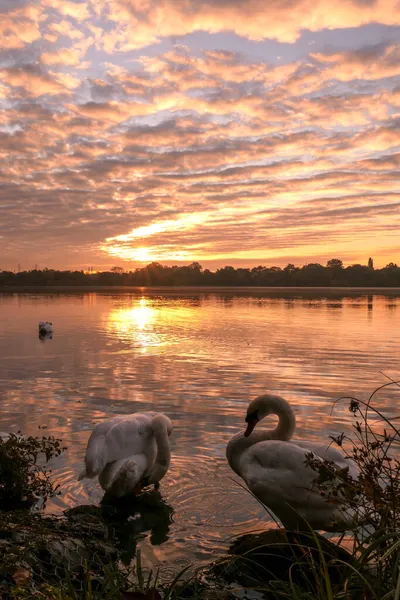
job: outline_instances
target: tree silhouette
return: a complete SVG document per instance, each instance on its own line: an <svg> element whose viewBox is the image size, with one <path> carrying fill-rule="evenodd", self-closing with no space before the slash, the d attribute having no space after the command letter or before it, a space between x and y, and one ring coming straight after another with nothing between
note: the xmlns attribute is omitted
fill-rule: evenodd
<svg viewBox="0 0 400 600"><path fill-rule="evenodd" d="M368 265L354 264L345 268L342 261L336 257L327 261L326 267L318 263L310 263L300 267L290 263L284 268L273 266L269 267L261 265L251 268L225 266L214 271L204 268L197 262L182 266L165 266L155 262L129 272L121 267L112 267L110 271L86 273L82 270L78 271L48 269L17 272L2 270L0 274L0 290L9 287L28 287L38 286L42 287L61 286L91 288L95 286L219 286L303 286L384 287L400 287L400 269L395 262L390 262L382 269L374 269L369 259Z"/></svg>
<svg viewBox="0 0 400 600"><path fill-rule="evenodd" d="M327 268L329 268L339 270L343 269L343 261L339 259L335 258L327 261Z"/></svg>

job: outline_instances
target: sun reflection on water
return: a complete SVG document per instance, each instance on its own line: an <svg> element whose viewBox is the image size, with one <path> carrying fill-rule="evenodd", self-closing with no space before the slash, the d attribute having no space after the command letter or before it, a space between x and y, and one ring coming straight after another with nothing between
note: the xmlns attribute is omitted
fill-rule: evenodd
<svg viewBox="0 0 400 600"><path fill-rule="evenodd" d="M155 324L159 316L159 312L155 307L151 306L146 298L143 297L132 306L115 308L108 313L107 318L107 327L109 331L113 336L117 336L125 340L131 340L136 345L141 347L142 352L146 352L147 348L157 346L163 345L165 341L162 336L155 332Z"/></svg>
<svg viewBox="0 0 400 600"><path fill-rule="evenodd" d="M149 326L156 316L156 310L148 305L145 298L141 298L137 306L135 306L132 308L119 310L116 316L116 321L120 321L129 324L130 321L135 324L141 330L142 330Z"/></svg>

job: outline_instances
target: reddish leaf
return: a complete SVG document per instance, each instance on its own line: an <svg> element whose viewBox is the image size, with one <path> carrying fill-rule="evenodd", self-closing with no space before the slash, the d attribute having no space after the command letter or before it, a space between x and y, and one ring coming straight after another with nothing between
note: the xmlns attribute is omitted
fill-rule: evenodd
<svg viewBox="0 0 400 600"><path fill-rule="evenodd" d="M15 571L13 575L13 578L18 587L22 587L26 586L29 583L31 575L31 571L23 568L20 568Z"/></svg>

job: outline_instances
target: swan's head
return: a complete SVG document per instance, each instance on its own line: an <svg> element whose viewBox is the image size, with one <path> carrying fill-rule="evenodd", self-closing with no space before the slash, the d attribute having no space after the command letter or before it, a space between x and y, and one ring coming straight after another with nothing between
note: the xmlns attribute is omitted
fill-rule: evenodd
<svg viewBox="0 0 400 600"><path fill-rule="evenodd" d="M293 432L295 424L295 419L293 411L286 400L279 396L271 394L265 394L256 398L249 404L245 420L247 427L244 433L245 438L249 436L259 421L272 414L279 415L286 414L290 422L290 428Z"/></svg>

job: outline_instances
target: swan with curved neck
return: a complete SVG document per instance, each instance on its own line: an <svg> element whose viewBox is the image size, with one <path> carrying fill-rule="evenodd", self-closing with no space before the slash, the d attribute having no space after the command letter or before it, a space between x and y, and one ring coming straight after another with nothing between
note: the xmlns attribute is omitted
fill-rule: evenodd
<svg viewBox="0 0 400 600"><path fill-rule="evenodd" d="M305 525L304 520L313 528L335 531L347 528L354 518L354 513L344 510L339 499L331 499L321 496L314 482L318 474L310 467L306 465L306 457L311 451L317 459L332 461L339 468L348 468L351 476L356 479L358 475L358 469L354 462L346 459L339 450L323 443L292 440L296 424L295 414L286 400L278 395L265 394L258 397L249 404L245 420L247 424L246 430L235 435L228 443L226 453L229 465L245 482L254 495L276 515L287 528L297 529ZM257 423L271 414L278 416L278 424L274 429L254 431Z"/></svg>
<svg viewBox="0 0 400 600"><path fill-rule="evenodd" d="M148 412L115 417L95 426L88 442L85 457L85 467L78 477L78 480L98 476L101 487L112 496L120 497L139 492L144 485L153 484L158 487L160 481L168 471L171 456L169 442L169 437L172 431L172 423L164 413Z"/></svg>

